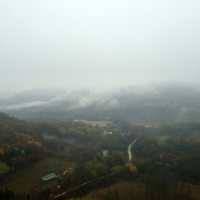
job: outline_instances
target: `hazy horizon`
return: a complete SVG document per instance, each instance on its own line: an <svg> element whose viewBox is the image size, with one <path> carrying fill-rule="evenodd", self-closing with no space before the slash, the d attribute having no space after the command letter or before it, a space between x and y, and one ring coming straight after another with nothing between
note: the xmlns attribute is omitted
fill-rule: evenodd
<svg viewBox="0 0 200 200"><path fill-rule="evenodd" d="M200 54L200 1L194 0L138 0L4 0L0 0L0 200L56 200L60 199L93 200L128 200L132 199L149 200L173 200L177 199L192 200L200 200Z"/></svg>
<svg viewBox="0 0 200 200"><path fill-rule="evenodd" d="M2 0L0 4L0 93L13 93L38 88L64 88L71 89L84 88L107 89L132 85L139 85L148 84L156 82L182 82L192 84L199 84L200 62L199 52L200 50L200 12L199 14L200 3L196 1L177 0L177 1L170 0L163 2L156 0L144 0L140 1L120 0L116 1L112 0L108 1L103 0L99 2L90 0L83 1L77 0L73 1L33 0L10 1Z"/></svg>

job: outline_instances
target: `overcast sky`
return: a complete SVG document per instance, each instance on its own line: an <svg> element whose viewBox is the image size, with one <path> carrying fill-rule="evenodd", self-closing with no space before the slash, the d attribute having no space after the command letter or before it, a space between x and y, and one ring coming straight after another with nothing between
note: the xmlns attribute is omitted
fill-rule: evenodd
<svg viewBox="0 0 200 200"><path fill-rule="evenodd" d="M198 0L122 0L4 0L0 0L0 91L17 91L26 89L39 88L63 87L70 88L89 87L106 88L159 81L171 81L198 82L200 73L200 4Z"/></svg>

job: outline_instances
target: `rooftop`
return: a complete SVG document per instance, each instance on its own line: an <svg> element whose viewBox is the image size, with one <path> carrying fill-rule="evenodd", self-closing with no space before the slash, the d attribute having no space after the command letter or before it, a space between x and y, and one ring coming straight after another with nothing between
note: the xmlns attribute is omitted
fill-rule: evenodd
<svg viewBox="0 0 200 200"><path fill-rule="evenodd" d="M41 178L42 181L48 181L58 178L58 177L55 173L51 173L47 175L46 175Z"/></svg>

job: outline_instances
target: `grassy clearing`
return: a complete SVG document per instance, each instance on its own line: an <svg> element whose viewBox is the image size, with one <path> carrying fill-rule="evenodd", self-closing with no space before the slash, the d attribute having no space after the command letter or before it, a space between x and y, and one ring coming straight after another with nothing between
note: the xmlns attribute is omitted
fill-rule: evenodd
<svg viewBox="0 0 200 200"><path fill-rule="evenodd" d="M40 183L40 178L45 175L51 172L53 172L58 173L67 168L71 166L72 165L68 162L64 160L56 158L47 158L47 159L40 161L34 164L30 167L19 171L15 174L11 176L10 181L9 179L8 187L14 191L19 193L28 192L35 186L38 186Z"/></svg>
<svg viewBox="0 0 200 200"><path fill-rule="evenodd" d="M168 136L158 136L157 139L157 141L159 145L163 145L166 144L170 137Z"/></svg>
<svg viewBox="0 0 200 200"><path fill-rule="evenodd" d="M10 169L8 165L2 162L0 162L0 174L4 174L8 172L9 172Z"/></svg>
<svg viewBox="0 0 200 200"><path fill-rule="evenodd" d="M96 121L82 120L77 120L75 121L83 123L87 125L94 126L105 127L113 125L112 124L112 122L110 121Z"/></svg>

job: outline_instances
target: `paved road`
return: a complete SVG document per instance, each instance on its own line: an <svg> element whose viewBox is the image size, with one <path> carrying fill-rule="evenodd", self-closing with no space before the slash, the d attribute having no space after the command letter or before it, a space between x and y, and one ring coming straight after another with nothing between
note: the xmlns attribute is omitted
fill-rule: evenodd
<svg viewBox="0 0 200 200"><path fill-rule="evenodd" d="M96 183L97 183L103 180L111 177L116 175L115 173L112 173L105 175L97 178L93 180L87 181L83 183L68 190L54 196L53 195L53 200L61 200L65 199L70 196L72 196L79 191L85 188L86 187L93 185Z"/></svg>
<svg viewBox="0 0 200 200"><path fill-rule="evenodd" d="M136 138L133 142L128 145L128 158L129 162L132 161L133 157L133 150L132 150L138 139Z"/></svg>

